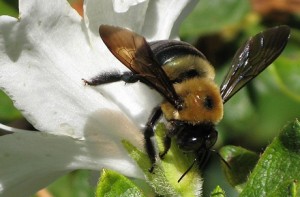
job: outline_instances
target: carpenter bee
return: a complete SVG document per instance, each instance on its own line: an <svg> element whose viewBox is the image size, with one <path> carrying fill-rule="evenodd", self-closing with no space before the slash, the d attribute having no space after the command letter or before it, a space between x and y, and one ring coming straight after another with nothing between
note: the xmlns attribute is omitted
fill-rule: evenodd
<svg viewBox="0 0 300 197"><path fill-rule="evenodd" d="M171 147L171 139L175 137L177 144L182 151L195 153L195 160L178 181L178 183L196 162L200 169L207 160L212 147L215 144L218 134L214 126L223 118L223 105L236 93L244 86L261 72L279 56L285 47L290 35L290 28L287 26L280 26L268 29L252 37L239 48L234 57L230 68L224 80L219 88L214 81L215 72L213 67L202 53L186 42L171 40L163 40L152 42L147 42L144 37L127 29L105 25L101 25L99 29L100 36L105 44L114 56L131 71L121 73L115 72L103 73L89 80L84 80L85 84L92 85L99 85L123 80L127 83L133 83L139 81L145 84L159 92L165 100L160 105L154 109L146 124L144 133L145 149L152 163L152 167L148 170L152 172L154 168L156 160L156 155L154 146L150 138L154 135L154 127L162 115L167 119L167 131L164 141L164 149L159 155L162 159Z"/></svg>

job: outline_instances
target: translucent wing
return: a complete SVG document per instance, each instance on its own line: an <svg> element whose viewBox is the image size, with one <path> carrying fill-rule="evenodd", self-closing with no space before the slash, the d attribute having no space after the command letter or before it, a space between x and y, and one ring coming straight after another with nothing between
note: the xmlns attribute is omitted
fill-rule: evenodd
<svg viewBox="0 0 300 197"><path fill-rule="evenodd" d="M135 74L136 74L140 77L141 81L155 89L160 93L172 104L179 109L182 102L176 93L172 84L163 70L159 64L154 60L153 53L150 48L144 37L133 32L123 28L110 26L106 25L101 25L99 31L101 37L103 41L116 58L120 61Z"/></svg>
<svg viewBox="0 0 300 197"><path fill-rule="evenodd" d="M289 38L290 34L290 28L287 26L279 26L277 27L271 28L258 34L251 38L239 48L235 55L233 59L232 65L227 74L221 86L220 90L223 101L223 103L227 102L233 95L261 72L275 60L281 53L285 47Z"/></svg>

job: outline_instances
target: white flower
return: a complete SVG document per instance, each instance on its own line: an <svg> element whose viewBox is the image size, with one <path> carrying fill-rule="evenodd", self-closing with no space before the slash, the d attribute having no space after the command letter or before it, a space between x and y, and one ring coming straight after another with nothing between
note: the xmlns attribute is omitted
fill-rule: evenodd
<svg viewBox="0 0 300 197"><path fill-rule="evenodd" d="M140 83L127 85L122 82L105 85L95 88L83 85L82 78L88 79L100 73L115 70L127 70L110 53L102 42L98 33L99 25L104 24L127 27L151 40L166 39L176 39L179 23L197 1L181 0L154 0L150 1L134 0L129 1L87 0L84 5L84 17L79 16L65 0L19 0L19 7L20 15L18 19L7 16L0 16L0 88L6 92L14 101L15 106L22 111L23 115L41 132L18 132L0 137L0 195L7 196L26 196L49 184L60 176L75 169L88 169L99 170L104 167L117 170L126 175L136 177L144 177L121 145L121 139L127 139L134 144L141 147L143 143L140 128L146 121L153 107L158 104L161 98L157 93Z"/></svg>

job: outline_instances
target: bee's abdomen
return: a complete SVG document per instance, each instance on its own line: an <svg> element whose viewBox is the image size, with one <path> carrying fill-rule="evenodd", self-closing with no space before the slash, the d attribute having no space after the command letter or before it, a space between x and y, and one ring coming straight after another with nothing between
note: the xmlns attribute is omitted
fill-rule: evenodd
<svg viewBox="0 0 300 197"><path fill-rule="evenodd" d="M180 41L176 41L162 40L163 41L158 41L150 43L149 44L154 55L155 60L161 65L164 70L172 83L180 83L188 79L196 77L206 77L212 79L214 79L215 74L214 69L201 52L191 45L185 42Z"/></svg>

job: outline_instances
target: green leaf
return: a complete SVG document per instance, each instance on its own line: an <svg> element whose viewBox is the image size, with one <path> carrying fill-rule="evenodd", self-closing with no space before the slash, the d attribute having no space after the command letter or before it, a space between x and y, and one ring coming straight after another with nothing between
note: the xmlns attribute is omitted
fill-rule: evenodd
<svg viewBox="0 0 300 197"><path fill-rule="evenodd" d="M254 170L250 176L245 188L242 192L240 196L244 197L245 196L293 196L295 193L295 189L294 183L300 180L300 125L298 120L293 121L295 122L290 123L284 127L279 136L270 144L262 155L257 165Z"/></svg>
<svg viewBox="0 0 300 197"><path fill-rule="evenodd" d="M218 186L211 192L210 196L213 197L226 197L225 192L220 186Z"/></svg>
<svg viewBox="0 0 300 197"><path fill-rule="evenodd" d="M126 196L140 197L145 196L139 188L131 181L124 176L116 172L111 170L104 169L103 168L101 177L97 187L96 194L97 197L110 196L119 196L128 197Z"/></svg>
<svg viewBox="0 0 300 197"><path fill-rule="evenodd" d="M89 181L90 175L90 171L86 170L77 170L72 172L71 172L55 181L55 182L48 186L47 189L52 196L59 197L71 196L74 197L89 197L94 196L95 190L95 188L90 185ZM38 194L34 196L38 197Z"/></svg>
<svg viewBox="0 0 300 197"><path fill-rule="evenodd" d="M16 9L14 4L16 3L17 5L17 1L10 0L10 2L8 1L0 0L0 15L7 15L15 17L19 16L18 15L18 10Z"/></svg>
<svg viewBox="0 0 300 197"><path fill-rule="evenodd" d="M241 22L245 17L250 10L250 6L248 1L232 0L201 0L197 5L193 11L187 18L183 23L180 30L180 35L184 37L193 37L201 35L219 31L223 29L223 28L227 26L236 24Z"/></svg>
<svg viewBox="0 0 300 197"><path fill-rule="evenodd" d="M300 103L300 80L299 76L300 70L299 63L300 59L297 55L297 58L286 57L282 58L284 57L278 59L276 64L269 69L271 72L273 77L274 77L277 84L281 91L287 96Z"/></svg>
<svg viewBox="0 0 300 197"><path fill-rule="evenodd" d="M196 164L194 168L187 173L179 183L178 182L179 178L183 175L193 162L196 155L190 153L188 154L181 151L177 145L175 139L172 139L171 147L169 151L165 156L163 160L161 160L161 165L164 171L166 177L168 181L181 196L198 196L199 192L202 187L202 180ZM159 151L161 152L164 150L163 141L166 134L166 129L163 123L157 126L155 134Z"/></svg>
<svg viewBox="0 0 300 197"><path fill-rule="evenodd" d="M176 192L168 182L160 165L155 166L155 173L150 173L149 170L151 166L151 165L150 161L148 157L145 153L134 146L129 142L125 140L122 140L123 144L125 148L129 154L132 159L135 160L138 165L144 173L149 184L155 191L158 194L164 196L173 196L171 195L177 196Z"/></svg>
<svg viewBox="0 0 300 197"><path fill-rule="evenodd" d="M245 149L241 147L231 146L225 146L221 148L220 152L219 152L223 159L227 162L230 167L230 169L223 161L222 164L222 168L227 179L229 183L239 191L242 191L243 187L243 184L246 183L248 177L250 173L253 169L259 158L259 156L255 153L251 151Z"/></svg>
<svg viewBox="0 0 300 197"><path fill-rule="evenodd" d="M21 113L13 106L13 102L11 100L4 92L0 91L0 120L3 121L10 121L18 119L22 117Z"/></svg>
<svg viewBox="0 0 300 197"><path fill-rule="evenodd" d="M123 143L130 156L134 159L145 174L147 181L155 191L158 194L164 196L199 196L201 191L202 185L202 180L199 174L198 170L196 166L186 174L182 180L178 183L179 179L182 175L191 165L194 159L194 154L183 154L178 148L175 141L173 139L171 147L169 151L162 160L158 160L153 173L148 172L151 165L150 161L148 157L144 152L139 150L127 141L123 141ZM155 133L156 138L158 147L161 152L163 148L163 138L165 135L166 129L163 124L158 124Z"/></svg>
<svg viewBox="0 0 300 197"><path fill-rule="evenodd" d="M278 185L278 187L272 191L271 192L268 196L277 197L287 196L288 197L298 197L297 192L299 195L299 191L296 190L299 190L299 183L297 181L293 180L287 180L289 181L284 181Z"/></svg>

